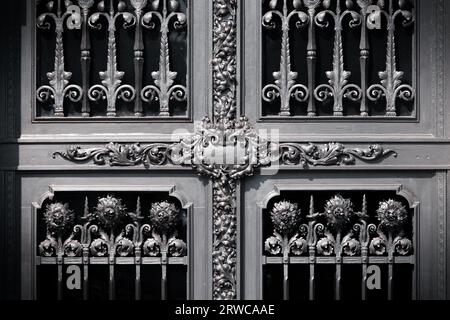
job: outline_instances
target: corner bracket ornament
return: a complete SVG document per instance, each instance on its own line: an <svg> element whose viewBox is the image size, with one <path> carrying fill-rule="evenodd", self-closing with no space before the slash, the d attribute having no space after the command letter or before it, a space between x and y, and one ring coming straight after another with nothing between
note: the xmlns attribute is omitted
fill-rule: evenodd
<svg viewBox="0 0 450 320"><path fill-rule="evenodd" d="M59 156L68 161L76 163L87 163L92 162L96 165L103 166L107 165L124 167L137 166L187 166L193 168L201 175L207 176L212 181L213 193L213 232L212 257L213 269L212 298L216 300L231 300L237 298L237 183L243 177L252 175L258 167L274 167L274 164L284 166L298 166L302 169L313 166L354 165L357 159L366 162L379 162L392 155L396 156L395 151L383 149L380 145L372 145L365 149L352 149L338 143L322 144L278 143L262 137L250 124L247 118L243 116L236 120L236 107L238 102L236 57L237 47L236 29L237 25L237 0L214 0L213 5L213 68L212 73L213 83L214 119L205 118L192 135L172 144L155 143L144 146L139 144L124 145L111 143L101 148L92 148L72 147L65 152L56 152L53 157Z"/></svg>

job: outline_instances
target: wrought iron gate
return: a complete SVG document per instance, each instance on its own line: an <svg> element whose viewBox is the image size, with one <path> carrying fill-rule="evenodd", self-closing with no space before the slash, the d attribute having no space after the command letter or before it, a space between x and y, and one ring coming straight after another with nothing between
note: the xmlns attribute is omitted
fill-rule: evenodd
<svg viewBox="0 0 450 320"><path fill-rule="evenodd" d="M444 41L450 24L443 19L450 8L443 0L250 0L41 0L7 5L12 17L5 17L5 46L1 92L5 99L0 145L3 255L9 259L1 278L5 296L29 299L262 299L444 299L448 297L447 190L450 161L445 96L450 93L444 73L450 45ZM20 274L12 269L20 265Z"/></svg>

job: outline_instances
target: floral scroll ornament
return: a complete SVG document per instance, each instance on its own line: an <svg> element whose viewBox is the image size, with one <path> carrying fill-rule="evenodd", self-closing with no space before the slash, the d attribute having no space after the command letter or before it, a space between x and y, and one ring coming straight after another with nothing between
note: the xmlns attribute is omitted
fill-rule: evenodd
<svg viewBox="0 0 450 320"><path fill-rule="evenodd" d="M71 226L75 217L73 211L69 209L69 205L60 203L49 204L46 208L44 215L44 220L47 227L47 234L46 238L39 246L40 255L49 257L54 256L62 257L64 253L64 245L62 241L64 234Z"/></svg>
<svg viewBox="0 0 450 320"><path fill-rule="evenodd" d="M134 246L129 236L127 230L122 230L116 237L117 226L121 224L129 215L126 211L125 207L120 199L108 195L107 197L99 199L93 214L91 214L90 219L93 222L97 223L99 227L96 226L91 230L98 235L91 243L90 248L92 255L97 256L109 256L111 258L117 254L121 256L129 256L133 251Z"/></svg>
<svg viewBox="0 0 450 320"><path fill-rule="evenodd" d="M177 228L180 222L180 210L172 203L166 201L152 204L149 217L150 223L149 227L152 231L152 236L145 241L143 245L143 249L144 255L151 256L158 256L160 255L165 256L180 257L185 256L187 248L184 241L176 238L177 234Z"/></svg>
<svg viewBox="0 0 450 320"><path fill-rule="evenodd" d="M396 254L404 256L409 255L412 251L412 241L405 237L405 232L404 227L408 220L408 214L404 205L397 201L389 200L387 201L381 202L377 211L378 219L380 223L377 229L378 236L372 239L370 246L370 253L377 255L383 255L387 253L390 257Z"/></svg>
<svg viewBox="0 0 450 320"><path fill-rule="evenodd" d="M351 256L359 254L361 248L361 244L357 236L361 228L355 223L368 217L365 212L355 212L351 200L343 198L341 195L336 195L326 203L323 213L318 213L308 216L309 219L318 220L325 218L326 227L323 225L317 228L320 238L317 242L316 248L319 255L329 256L333 254L340 256L343 254Z"/></svg>
<svg viewBox="0 0 450 320"><path fill-rule="evenodd" d="M273 255L283 254L285 256L291 254L299 256L306 252L307 248L307 243L305 237L305 233L307 233L307 225L301 225L301 211L296 204L286 201L281 201L283 202L276 203L271 213L271 217L274 228L274 236L268 238L265 243L265 250L269 253Z"/></svg>

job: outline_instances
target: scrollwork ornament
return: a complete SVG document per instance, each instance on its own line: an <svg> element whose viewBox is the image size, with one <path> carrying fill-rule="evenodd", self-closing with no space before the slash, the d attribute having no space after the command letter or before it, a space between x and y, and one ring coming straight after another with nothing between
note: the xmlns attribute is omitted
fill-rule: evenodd
<svg viewBox="0 0 450 320"><path fill-rule="evenodd" d="M266 85L262 90L262 99L270 103L279 98L281 106L279 116L290 116L290 102L293 98L300 102L304 102L308 100L310 94L308 88L302 84L296 84L296 79L299 77L297 72L292 71L291 62L289 31L291 22L295 19L297 28L302 28L308 24L309 18L307 14L302 11L298 10L301 6L301 1L293 1L294 8L290 13L288 9L288 0L282 0L283 4L282 11L276 10L278 0L269 2L271 10L265 13L262 19L263 26L268 29L274 29L276 25L275 19L279 19L282 31L280 70L273 73L275 83Z"/></svg>
<svg viewBox="0 0 450 320"><path fill-rule="evenodd" d="M46 4L49 12L41 14L37 19L37 27L41 29L50 29L50 22L47 21L52 19L55 25L56 40L54 66L54 71L46 73L49 81L49 85L44 85L38 88L36 94L37 101L44 103L51 99L54 101L53 108L55 117L64 117L64 101L66 98L74 102L79 102L83 96L83 91L80 86L73 84L68 84L73 74L65 70L64 45L63 37L64 31L64 22L69 30L76 29L80 29L81 25L81 16L79 6L72 5L70 1L66 2L65 7L66 12L63 12L63 6L61 0L57 0L56 7L56 13L52 12L55 6L55 1L50 1Z"/></svg>
<svg viewBox="0 0 450 320"><path fill-rule="evenodd" d="M175 81L177 76L177 72L171 71L170 62L169 34L170 30L169 27L172 22L175 29L181 29L186 26L187 18L185 14L177 11L179 6L178 0L153 1L152 6L153 10L145 14L142 19L142 26L149 29L154 29L156 26L154 20L158 20L160 25L160 31L161 35L160 44L159 70L151 73L155 85L149 85L143 88L141 92L141 98L146 102L151 102L155 100L159 101L160 107L159 116L164 117L170 117L170 111L169 105L171 100L175 100L181 102L186 101L187 97L187 90L185 86L179 84L175 85ZM162 11L159 13L160 2L162 2Z"/></svg>
<svg viewBox="0 0 450 320"><path fill-rule="evenodd" d="M367 90L367 95L370 100L377 101L385 97L386 101L386 117L397 117L397 100L401 99L405 101L413 101L415 97L415 90L409 85L402 82L405 73L397 70L396 44L395 29L397 19L402 18L404 27L412 25L414 21L414 17L411 11L407 9L407 0L399 1L399 8L395 11L393 5L394 0L390 0L388 9L384 10L384 2L379 3L380 9L373 12L368 18L371 21L380 21L383 15L387 22L387 29L388 33L387 37L386 66L386 70L378 73L382 83L370 86Z"/></svg>
<svg viewBox="0 0 450 320"><path fill-rule="evenodd" d="M59 156L66 160L77 163L83 163L92 161L97 165L106 165L107 163L111 166L130 166L143 165L147 167L151 165L163 165L171 162L172 145L166 144L153 144L145 146L141 146L139 143L128 145L123 145L114 143L110 143L105 148L94 148L84 149L80 147L71 147L65 152L57 152L53 154L53 158Z"/></svg>
<svg viewBox="0 0 450 320"><path fill-rule="evenodd" d="M360 14L352 10L353 0L348 0L346 3L346 9L342 13L340 0L336 2L336 12L330 10L330 1L323 1L324 10L321 11L316 15L314 23L321 28L327 28L330 24L327 19L330 17L334 22L335 33L333 55L333 70L326 72L328 80L328 84L322 84L317 87L314 92L314 96L318 101L323 102L332 97L334 101L333 110L334 116L340 117L344 116L343 99L345 98L354 101L359 101L362 97L362 92L360 87L349 82L351 72L345 70L344 63L344 54L342 34L344 20L348 15L350 18L349 26L353 28L361 25L361 18Z"/></svg>
<svg viewBox="0 0 450 320"><path fill-rule="evenodd" d="M123 11L126 5L123 1L119 1L117 8L117 12L115 12L114 1L112 0L109 1L109 13L103 12L106 7L103 0L97 6L99 11L91 15L88 21L90 27L96 29L102 28L100 21L101 16L107 21L108 33L107 69L99 73L102 84L98 84L91 87L88 92L89 99L93 101L98 101L105 98L107 102L107 117L116 117L116 102L118 98L128 102L134 101L136 94L135 89L131 86L126 84L122 84L122 80L124 76L124 72L118 70L116 39L116 24L119 17L124 20L123 27L128 28L136 24L136 19L134 15L128 12Z"/></svg>
<svg viewBox="0 0 450 320"><path fill-rule="evenodd" d="M357 148L353 149L347 148L342 144L338 143L332 143L321 145L314 144L312 143L304 145L295 143L283 143L279 145L280 151L280 160L281 164L288 165L317 166L348 165L354 165L357 159L366 162L375 162L380 161L392 155L397 156L396 152L389 149L385 149L379 145L372 145L365 149Z"/></svg>

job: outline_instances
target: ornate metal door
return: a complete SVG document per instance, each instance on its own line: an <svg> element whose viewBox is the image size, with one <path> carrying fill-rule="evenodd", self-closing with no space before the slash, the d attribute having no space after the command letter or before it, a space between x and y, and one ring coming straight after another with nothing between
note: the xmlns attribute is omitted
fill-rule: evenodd
<svg viewBox="0 0 450 320"><path fill-rule="evenodd" d="M450 165L446 97L450 91L445 78L449 50L445 37L450 24L443 18L450 8L443 0L332 0L147 0L43 0L5 4L1 77L4 98L0 150L2 257L7 263L1 273L2 296L29 299L334 299L444 299L448 298L447 189Z"/></svg>

